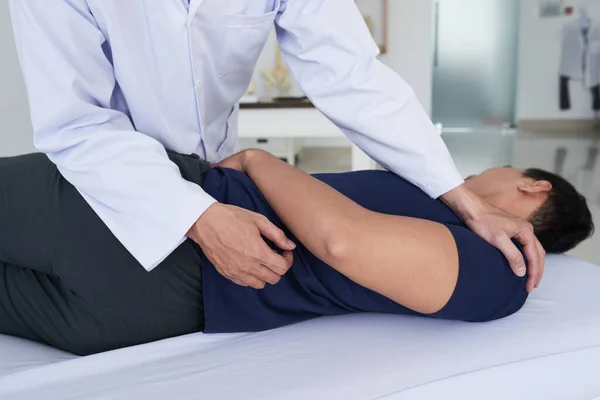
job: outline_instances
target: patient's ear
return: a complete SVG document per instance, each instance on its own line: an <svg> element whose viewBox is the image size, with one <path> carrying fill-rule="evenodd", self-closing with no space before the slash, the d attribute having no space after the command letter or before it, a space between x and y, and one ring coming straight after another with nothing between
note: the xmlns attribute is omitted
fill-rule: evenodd
<svg viewBox="0 0 600 400"><path fill-rule="evenodd" d="M521 180L518 186L518 189L523 192L531 194L540 193L549 193L552 189L552 185L549 181L543 180L536 180L529 178L525 178Z"/></svg>

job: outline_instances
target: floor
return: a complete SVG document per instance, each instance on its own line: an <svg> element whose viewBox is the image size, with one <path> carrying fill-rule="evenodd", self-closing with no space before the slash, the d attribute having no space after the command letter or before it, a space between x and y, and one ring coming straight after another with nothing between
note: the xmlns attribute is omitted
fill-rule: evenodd
<svg viewBox="0 0 600 400"><path fill-rule="evenodd" d="M600 162L598 154L600 139L584 136L576 138L552 135L517 133L503 134L449 134L444 138L453 156L458 169L465 177L493 166L512 165L522 168L535 167L558 173L574 184L582 194L586 196L596 222L600 227ZM303 148L298 155L298 166L309 173L328 172L342 172L350 169L351 156L349 148L332 147L334 148ZM582 244L569 254L593 263L600 265L600 232Z"/></svg>

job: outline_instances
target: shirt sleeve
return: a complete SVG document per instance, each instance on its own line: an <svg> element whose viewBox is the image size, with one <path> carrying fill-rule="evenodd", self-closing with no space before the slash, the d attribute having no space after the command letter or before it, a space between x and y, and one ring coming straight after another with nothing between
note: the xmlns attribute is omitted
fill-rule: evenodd
<svg viewBox="0 0 600 400"><path fill-rule="evenodd" d="M522 308L528 297L526 289L527 276L519 277L514 274L505 256L497 249L466 227L461 225L441 222L452 234L455 241L458 253L459 263L458 280L453 294L449 301L441 310L429 316L436 318L474 322L486 322L506 317L515 313ZM515 242L520 251L524 255L522 247Z"/></svg>
<svg viewBox="0 0 600 400"><path fill-rule="evenodd" d="M457 170L447 149L430 119L419 102L414 92L400 76L377 60L379 52L357 7L353 0L283 0L281 10L276 21L278 38L283 55L299 85L319 110L341 129L359 147L383 166L413 183L435 199L465 182Z"/></svg>
<svg viewBox="0 0 600 400"><path fill-rule="evenodd" d="M66 179L74 185L106 225L124 246L147 270L151 270L184 241L187 231L214 200L198 186L182 179L179 170L168 158L164 147L156 140L135 130L128 116L109 107L116 84L113 67L103 50L106 39L98 28L84 0L10 0L11 13L18 52L29 95L35 146L52 160Z"/></svg>

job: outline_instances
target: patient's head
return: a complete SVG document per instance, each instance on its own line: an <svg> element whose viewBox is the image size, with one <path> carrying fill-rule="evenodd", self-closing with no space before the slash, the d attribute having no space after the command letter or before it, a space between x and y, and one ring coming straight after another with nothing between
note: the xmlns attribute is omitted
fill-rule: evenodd
<svg viewBox="0 0 600 400"><path fill-rule="evenodd" d="M533 224L536 234L547 253L563 253L573 248L593 234L594 227L591 214L586 201L569 182L557 175L542 170L534 169L522 170L508 167L485 170L482 174L467 178L466 186L483 197L492 204L512 214L528 220Z"/></svg>

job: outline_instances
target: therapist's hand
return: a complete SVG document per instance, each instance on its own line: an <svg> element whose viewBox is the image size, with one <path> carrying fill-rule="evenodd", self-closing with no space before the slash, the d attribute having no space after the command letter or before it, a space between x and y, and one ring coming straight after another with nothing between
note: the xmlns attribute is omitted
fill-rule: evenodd
<svg viewBox="0 0 600 400"><path fill-rule="evenodd" d="M263 289L267 283L274 285L278 283L282 276L286 274L293 262L293 257L291 251L295 248L295 244L289 240L283 232L262 215L237 207L219 203L215 203L206 210L191 229L187 236L196 242L202 249L204 253L221 275L239 285L244 286L249 286L256 289ZM282 251L281 255L271 249L266 243L263 237L271 241Z"/></svg>
<svg viewBox="0 0 600 400"><path fill-rule="evenodd" d="M448 205L460 216L470 229L501 251L508 261L514 273L519 276L529 275L526 285L527 292L531 292L538 287L544 271L545 251L534 233L533 227L530 223L493 206L463 186L461 186L442 196L442 200ZM526 267L525 261L521 253L511 239L516 239L523 247L529 267Z"/></svg>

